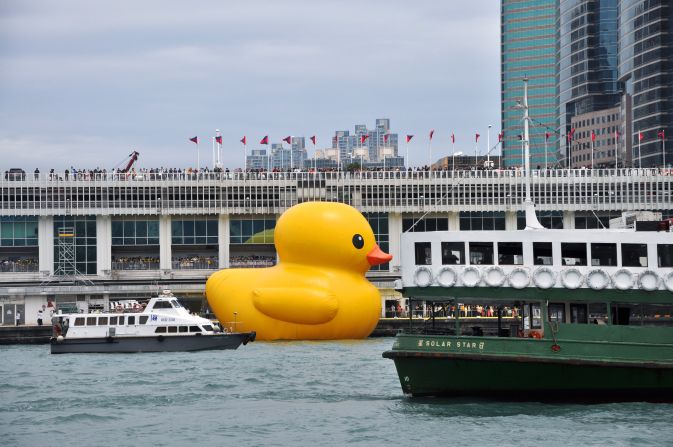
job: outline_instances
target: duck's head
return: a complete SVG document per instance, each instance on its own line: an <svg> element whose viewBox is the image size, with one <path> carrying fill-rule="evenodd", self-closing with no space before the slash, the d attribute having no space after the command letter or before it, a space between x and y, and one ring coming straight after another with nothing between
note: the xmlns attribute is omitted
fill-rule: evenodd
<svg viewBox="0 0 673 447"><path fill-rule="evenodd" d="M275 228L274 239L281 262L287 262L337 267L365 273L372 266L391 261L392 256L382 251L377 245L370 225L360 212L352 207L341 203L321 202L307 202L289 208L279 219Z"/></svg>

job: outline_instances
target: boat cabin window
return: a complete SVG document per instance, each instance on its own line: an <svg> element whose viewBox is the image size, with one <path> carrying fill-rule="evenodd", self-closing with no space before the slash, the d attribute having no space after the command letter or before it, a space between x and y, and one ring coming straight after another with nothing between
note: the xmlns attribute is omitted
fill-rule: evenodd
<svg viewBox="0 0 673 447"><path fill-rule="evenodd" d="M163 326L159 326L155 328L155 333L165 333L167 332L167 328Z"/></svg>
<svg viewBox="0 0 673 447"><path fill-rule="evenodd" d="M588 324L588 307L586 304L576 303L570 303L570 322L578 324Z"/></svg>
<svg viewBox="0 0 673 447"><path fill-rule="evenodd" d="M562 265L572 265L583 266L587 265L587 248L585 243L561 243L561 249Z"/></svg>
<svg viewBox="0 0 673 447"><path fill-rule="evenodd" d="M107 326L108 324L108 317L99 317L98 320L98 325L103 326Z"/></svg>
<svg viewBox="0 0 673 447"><path fill-rule="evenodd" d="M561 323L565 323L566 320L565 315L565 303L549 303L548 308L548 317L549 321L555 321Z"/></svg>
<svg viewBox="0 0 673 447"><path fill-rule="evenodd" d="M135 316L128 316L128 319L127 324L130 325L135 325Z"/></svg>
<svg viewBox="0 0 673 447"><path fill-rule="evenodd" d="M673 244L658 244L657 248L658 262L659 267L673 267Z"/></svg>
<svg viewBox="0 0 673 447"><path fill-rule="evenodd" d="M177 333L177 327L175 326L169 326L168 329L168 333Z"/></svg>
<svg viewBox="0 0 673 447"><path fill-rule="evenodd" d="M612 243L591 243L591 266L617 266L617 251L616 244Z"/></svg>
<svg viewBox="0 0 673 447"><path fill-rule="evenodd" d="M210 325L204 325L203 328L205 331L212 331L213 329L214 328Z"/></svg>
<svg viewBox="0 0 673 447"><path fill-rule="evenodd" d="M441 242L442 260L442 264L445 265L465 265L465 246L463 242Z"/></svg>
<svg viewBox="0 0 673 447"><path fill-rule="evenodd" d="M523 306L524 314L523 323L524 321L524 330L537 329L541 329L542 327L541 309L539 303L531 303Z"/></svg>
<svg viewBox="0 0 673 447"><path fill-rule="evenodd" d="M171 309L172 307L170 302L168 301L156 301L153 306L153 309Z"/></svg>
<svg viewBox="0 0 673 447"><path fill-rule="evenodd" d="M627 267L648 267L647 250L647 244L621 244L622 260L622 266Z"/></svg>
<svg viewBox="0 0 673 447"><path fill-rule="evenodd" d="M171 300L171 304L172 302L173 307L177 308L181 308L182 307L180 303L176 300Z"/></svg>
<svg viewBox="0 0 673 447"><path fill-rule="evenodd" d="M148 319L148 316L146 315L142 315L144 316L139 316L139 324L146 324Z"/></svg>
<svg viewBox="0 0 673 447"><path fill-rule="evenodd" d="M85 319L82 317L78 317L74 319L76 320L75 321L74 325L77 326L84 326Z"/></svg>
<svg viewBox="0 0 673 447"><path fill-rule="evenodd" d="M123 316L119 316L118 319L118 325L124 325L124 321L125 317Z"/></svg>
<svg viewBox="0 0 673 447"><path fill-rule="evenodd" d="M87 317L86 320L86 325L89 326L95 326L96 324L96 317Z"/></svg>
<svg viewBox="0 0 673 447"><path fill-rule="evenodd" d="M553 265L553 257L552 242L533 242L533 249L534 265Z"/></svg>
<svg viewBox="0 0 673 447"><path fill-rule="evenodd" d="M179 332L181 333L185 333L188 332L188 327L186 326L180 326L179 328Z"/></svg>
<svg viewBox="0 0 673 447"><path fill-rule="evenodd" d="M115 317L110 317L110 325L117 325L118 317L114 316Z"/></svg>
<svg viewBox="0 0 673 447"><path fill-rule="evenodd" d="M470 264L474 265L493 264L494 252L494 244L491 242L469 242Z"/></svg>
<svg viewBox="0 0 673 447"><path fill-rule="evenodd" d="M523 265L523 250L521 242L498 242L498 263L501 265Z"/></svg>
<svg viewBox="0 0 673 447"><path fill-rule="evenodd" d="M673 304L639 304L631 306L631 325L654 326L670 326L673 319Z"/></svg>
<svg viewBox="0 0 673 447"><path fill-rule="evenodd" d="M190 332L202 332L201 328L198 326L190 326L189 328Z"/></svg>
<svg viewBox="0 0 673 447"><path fill-rule="evenodd" d="M415 265L432 265L431 246L431 242L415 242Z"/></svg>

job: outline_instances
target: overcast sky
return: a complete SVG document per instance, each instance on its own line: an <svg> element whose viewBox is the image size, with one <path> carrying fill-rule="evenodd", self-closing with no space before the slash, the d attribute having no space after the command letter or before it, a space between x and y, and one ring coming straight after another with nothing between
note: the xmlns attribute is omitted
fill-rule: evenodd
<svg viewBox="0 0 673 447"><path fill-rule="evenodd" d="M436 129L432 147L435 158L450 153L450 133L455 132L458 150L474 154L474 132L481 132L480 150L485 152L487 127L490 123L492 145L500 128L499 45L499 2L494 0L430 1L361 0L327 1L294 0L272 1L181 1L1 0L0 9L0 168L49 169L115 167L133 150L140 151L139 167L184 167L196 165L196 146L187 139L199 135L202 165L212 166L210 141L215 129L222 129L225 166L240 167L244 161L240 138L246 134L252 150L266 133L274 143L289 135L318 137L318 149L329 146L334 130L353 130L355 123L374 127L376 118L390 118L393 133L416 135L410 146L411 164L428 163L428 131Z"/></svg>

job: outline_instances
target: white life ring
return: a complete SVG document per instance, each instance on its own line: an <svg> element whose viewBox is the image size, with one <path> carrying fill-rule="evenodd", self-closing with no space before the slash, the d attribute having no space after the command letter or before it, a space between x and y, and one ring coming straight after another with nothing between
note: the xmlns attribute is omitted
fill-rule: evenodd
<svg viewBox="0 0 673 447"><path fill-rule="evenodd" d="M556 282L556 272L548 267L539 267L533 274L533 282L535 286L541 289L548 289L554 286Z"/></svg>
<svg viewBox="0 0 673 447"><path fill-rule="evenodd" d="M425 266L422 266L417 268L414 274L414 282L417 286L422 287L426 287L432 284L434 278L431 269Z"/></svg>
<svg viewBox="0 0 673 447"><path fill-rule="evenodd" d="M485 283L491 287L499 287L503 285L506 279L506 276L502 268L494 265L487 268L484 272L483 276Z"/></svg>
<svg viewBox="0 0 673 447"><path fill-rule="evenodd" d="M584 277L580 270L576 268L569 268L561 271L561 281L564 287L570 289L576 289L582 286L584 281Z"/></svg>
<svg viewBox="0 0 673 447"><path fill-rule="evenodd" d="M476 267L472 266L468 266L463 270L462 275L462 282L464 286L469 287L475 287L480 283L481 279L481 274L480 270Z"/></svg>
<svg viewBox="0 0 673 447"><path fill-rule="evenodd" d="M619 290L627 290L632 288L634 283L633 275L630 270L625 268L621 268L614 273L612 277L612 281L615 288Z"/></svg>
<svg viewBox="0 0 673 447"><path fill-rule="evenodd" d="M600 269L592 269L587 275L586 282L589 287L594 290L601 290L607 287L610 283L610 278L608 274L604 270Z"/></svg>
<svg viewBox="0 0 673 447"><path fill-rule="evenodd" d="M673 271L671 271L665 276L664 280L664 284L667 289L672 292L673 292Z"/></svg>
<svg viewBox="0 0 673 447"><path fill-rule="evenodd" d="M508 276L509 282L511 286L517 289L522 289L526 287L530 284L530 277L529 272L526 268L520 267L515 267Z"/></svg>
<svg viewBox="0 0 673 447"><path fill-rule="evenodd" d="M442 267L438 272L436 276L436 280L439 285L443 287L453 287L456 283L458 278L458 274L453 268L449 267Z"/></svg>
<svg viewBox="0 0 673 447"><path fill-rule="evenodd" d="M640 274L638 280L638 284L639 288L648 291L653 291L659 288L659 281L660 279L656 272L650 270L646 270Z"/></svg>

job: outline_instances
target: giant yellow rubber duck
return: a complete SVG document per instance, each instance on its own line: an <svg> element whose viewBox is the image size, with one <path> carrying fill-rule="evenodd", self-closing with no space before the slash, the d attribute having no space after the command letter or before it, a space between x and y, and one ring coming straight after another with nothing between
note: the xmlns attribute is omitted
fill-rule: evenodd
<svg viewBox="0 0 673 447"><path fill-rule="evenodd" d="M383 252L376 243L372 229L366 219L356 209L342 203L308 202L291 207L278 220L274 234L274 239L279 258L278 264L270 268L226 269L212 274L206 285L206 294L210 307L221 322L230 328L236 321L236 331L256 331L258 340L291 340L358 339L367 337L377 324L381 310L380 292L363 275L372 266L390 261L392 256Z"/></svg>

